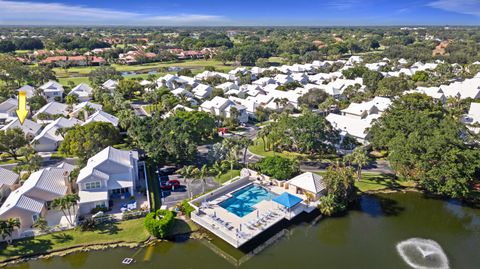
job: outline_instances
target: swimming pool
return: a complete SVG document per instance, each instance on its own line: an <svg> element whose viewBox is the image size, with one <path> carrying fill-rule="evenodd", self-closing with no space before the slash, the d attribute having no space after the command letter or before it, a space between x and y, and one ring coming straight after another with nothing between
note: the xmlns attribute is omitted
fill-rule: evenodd
<svg viewBox="0 0 480 269"><path fill-rule="evenodd" d="M264 200L274 199L275 195L271 193L266 189L260 186L252 184L241 189L231 193L232 197L220 203L219 206L240 217L242 217L254 211L253 205L254 205Z"/></svg>

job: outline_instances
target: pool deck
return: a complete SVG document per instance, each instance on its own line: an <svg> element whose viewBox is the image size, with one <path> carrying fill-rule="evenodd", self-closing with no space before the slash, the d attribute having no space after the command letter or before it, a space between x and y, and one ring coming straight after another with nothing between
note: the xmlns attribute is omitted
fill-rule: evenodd
<svg viewBox="0 0 480 269"><path fill-rule="evenodd" d="M294 194L304 200L304 201L296 205L289 210L283 206L271 200L263 200L252 206L255 210L247 215L240 217L230 212L218 204L232 196L230 194L252 183L262 183L253 178L247 177L242 177L230 184L221 187L214 193L210 193L200 197L189 203L196 209L191 216L192 220L198 224L224 240L236 248L241 246L277 223L284 219L289 220L303 212L310 212L316 208L316 204L306 203L306 198L304 195ZM282 187L265 185L261 184L265 188L277 195L289 191Z"/></svg>

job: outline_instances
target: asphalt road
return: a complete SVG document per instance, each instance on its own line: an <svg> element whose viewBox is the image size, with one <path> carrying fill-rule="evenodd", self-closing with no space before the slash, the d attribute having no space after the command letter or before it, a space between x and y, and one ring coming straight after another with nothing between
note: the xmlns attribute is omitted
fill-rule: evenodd
<svg viewBox="0 0 480 269"><path fill-rule="evenodd" d="M182 186L182 188L172 191L166 191L162 192L162 205L166 205L169 207L173 206L179 202L189 198L189 193L187 190L187 184L184 179L178 175L170 175L169 178L170 180L175 179L179 180ZM193 196L201 194L203 190L203 182L196 180L191 180L189 185ZM205 191L211 190L216 188L220 185L214 181L212 177L206 178Z"/></svg>

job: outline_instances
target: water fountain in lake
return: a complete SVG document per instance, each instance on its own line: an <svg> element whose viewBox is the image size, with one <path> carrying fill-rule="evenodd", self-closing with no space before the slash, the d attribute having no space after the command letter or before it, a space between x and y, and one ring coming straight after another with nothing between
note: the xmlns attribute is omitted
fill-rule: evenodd
<svg viewBox="0 0 480 269"><path fill-rule="evenodd" d="M439 244L433 240L417 238L413 238L406 240L399 243L396 246L398 252L405 262L411 267L417 269L449 269L449 265L448 258Z"/></svg>

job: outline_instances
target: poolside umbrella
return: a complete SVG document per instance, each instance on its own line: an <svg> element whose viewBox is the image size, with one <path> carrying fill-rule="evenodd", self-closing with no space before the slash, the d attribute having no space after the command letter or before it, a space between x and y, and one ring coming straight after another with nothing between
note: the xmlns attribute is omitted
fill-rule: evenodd
<svg viewBox="0 0 480 269"><path fill-rule="evenodd" d="M239 225L239 229L241 232L242 228L242 224Z"/></svg>
<svg viewBox="0 0 480 269"><path fill-rule="evenodd" d="M214 217L216 217L216 211L214 211L213 214Z"/></svg>
<svg viewBox="0 0 480 269"><path fill-rule="evenodd" d="M289 210L293 207L298 204L302 201L302 199L294 195L287 192L285 192L280 195L272 199L274 201L283 206Z"/></svg>
<svg viewBox="0 0 480 269"><path fill-rule="evenodd" d="M257 219L259 216L259 210L256 211L257 215Z"/></svg>

